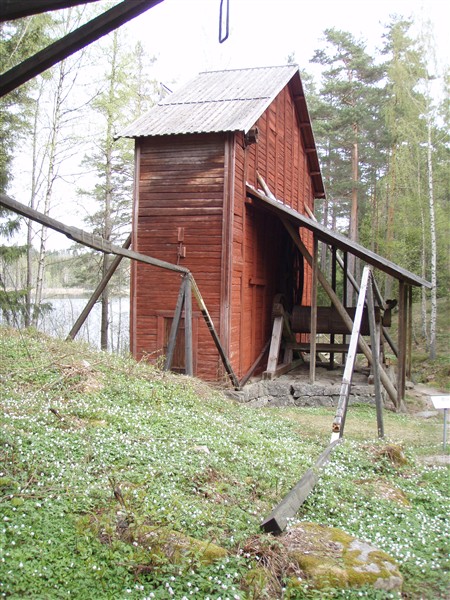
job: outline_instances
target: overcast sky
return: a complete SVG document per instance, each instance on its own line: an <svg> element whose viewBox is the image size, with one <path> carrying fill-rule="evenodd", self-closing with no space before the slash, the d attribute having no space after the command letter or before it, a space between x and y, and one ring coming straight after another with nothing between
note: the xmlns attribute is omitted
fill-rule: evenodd
<svg viewBox="0 0 450 600"><path fill-rule="evenodd" d="M229 0L230 36L223 44L218 44L219 16L220 0L164 0L161 4L155 6L126 26L132 36L141 39L149 53L156 56L155 76L168 85L173 82L180 85L201 71L228 68L237 68L286 64L288 55L293 54L300 67L310 71L314 68L309 63L314 50L319 47L324 29L332 27L351 32L356 38L366 40L369 53L382 46L383 27L394 14L413 17L418 26L428 20L432 22L440 64L450 63L449 44L450 2L443 0Z"/></svg>

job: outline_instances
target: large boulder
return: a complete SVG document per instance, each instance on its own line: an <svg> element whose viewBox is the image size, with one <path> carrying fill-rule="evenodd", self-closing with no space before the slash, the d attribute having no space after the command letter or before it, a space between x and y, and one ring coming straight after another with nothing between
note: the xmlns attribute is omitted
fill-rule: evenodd
<svg viewBox="0 0 450 600"><path fill-rule="evenodd" d="M311 587L319 589L329 587L352 588L368 585L380 590L391 591L401 591L403 578L395 561L387 553L336 528L329 527L315 523L304 522L292 528L283 535L282 543L286 547L289 557L295 561L303 572L306 583ZM297 578L294 585L303 585L304 581Z"/></svg>

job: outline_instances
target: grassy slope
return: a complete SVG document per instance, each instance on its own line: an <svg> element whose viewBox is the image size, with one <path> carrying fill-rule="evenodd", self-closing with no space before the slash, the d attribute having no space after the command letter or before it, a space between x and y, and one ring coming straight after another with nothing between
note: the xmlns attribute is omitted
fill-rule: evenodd
<svg viewBox="0 0 450 600"><path fill-rule="evenodd" d="M243 577L255 560L246 549L247 541L258 533L261 520L297 481L328 443L332 413L325 409L255 410L231 403L198 381L161 373L148 366L34 334L0 329L0 377L2 414L0 448L0 593L9 597L58 598L258 598ZM444 598L448 577L448 483L444 467L423 467L415 459L415 454L439 452L443 425L438 419L423 423L408 417L386 413L386 434L404 440L408 463L402 467L391 464L384 453L386 443L375 440L375 415L370 407L352 407L347 422L349 440L336 451L316 490L297 517L331 524L375 543L400 561L408 598ZM200 564L194 553L178 564L162 557L144 536L127 537L123 532L147 530L149 526L168 527L198 539L217 543L229 551L228 557L210 565ZM293 598L359 597L359 591L335 592L304 590L283 596ZM364 590L369 598L386 598L378 593Z"/></svg>

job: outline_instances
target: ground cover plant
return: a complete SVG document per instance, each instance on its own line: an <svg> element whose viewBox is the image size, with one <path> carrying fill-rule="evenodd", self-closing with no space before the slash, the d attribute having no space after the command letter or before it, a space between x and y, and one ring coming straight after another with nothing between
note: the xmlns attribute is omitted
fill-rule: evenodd
<svg viewBox="0 0 450 600"><path fill-rule="evenodd" d="M32 331L22 332L0 327L0 401L2 409L0 437L0 596L14 598L184 598L213 599L390 597L369 588L313 591L306 580L292 587L288 564L273 572L277 585L269 589L258 585L247 575L265 560L264 550L274 542L260 533L259 523L295 484L328 443L332 414L328 409L252 409L232 402L197 380L160 372L149 365L91 350L86 346L54 340ZM358 405L352 408L346 424L350 436L335 452L316 489L296 517L296 521L314 521L338 527L371 542L392 555L400 563L406 598L446 598L449 582L448 472L445 467L424 465L417 456L441 452L442 421L432 418L423 429L413 417L385 413L386 431L396 435L383 443L376 439L374 408ZM401 461L391 448L400 448Z"/></svg>

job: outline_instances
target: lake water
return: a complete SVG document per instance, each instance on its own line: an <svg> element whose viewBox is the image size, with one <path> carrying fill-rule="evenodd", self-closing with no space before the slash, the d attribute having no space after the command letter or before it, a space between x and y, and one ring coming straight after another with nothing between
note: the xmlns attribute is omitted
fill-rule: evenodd
<svg viewBox="0 0 450 600"><path fill-rule="evenodd" d="M48 298L44 301L52 304L52 310L41 318L38 329L48 334L60 338L65 338L68 334L76 320L88 302L88 298L71 298ZM128 352L129 348L129 297L118 297L110 300L109 350L120 353ZM95 347L100 348L101 305L99 301L92 309L88 317L75 339L83 340Z"/></svg>

